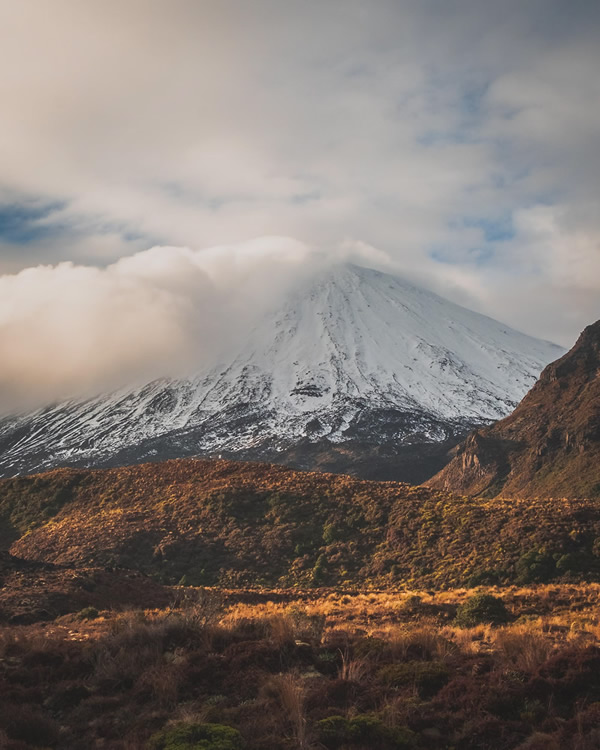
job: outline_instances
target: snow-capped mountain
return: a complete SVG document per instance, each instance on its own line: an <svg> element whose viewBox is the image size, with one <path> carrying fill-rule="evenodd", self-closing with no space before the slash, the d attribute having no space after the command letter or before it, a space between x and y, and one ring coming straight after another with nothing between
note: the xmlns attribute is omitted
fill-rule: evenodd
<svg viewBox="0 0 600 750"><path fill-rule="evenodd" d="M455 441L473 426L507 416L533 384L544 366L564 352L559 346L521 334L496 321L466 309L392 275L345 263L320 273L289 296L285 305L260 322L228 360L184 380L164 380L83 401L66 402L0 422L0 472L13 474L67 464L102 465L189 455L221 454L274 459L291 455L291 462L303 463L295 452L302 444L313 457L315 444L339 452L350 445L355 456L358 445L383 446L391 457L405 446L442 445Z"/></svg>

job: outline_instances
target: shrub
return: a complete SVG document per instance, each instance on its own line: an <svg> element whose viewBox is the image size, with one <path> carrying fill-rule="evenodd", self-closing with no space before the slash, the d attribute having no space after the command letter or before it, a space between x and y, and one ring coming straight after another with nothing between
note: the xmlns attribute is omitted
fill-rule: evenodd
<svg viewBox="0 0 600 750"><path fill-rule="evenodd" d="M449 672L447 667L443 662L435 661L428 662L418 661L410 661L403 663L388 665L379 671L378 676L383 683L391 687L402 687L414 685L422 698L432 697L449 681Z"/></svg>
<svg viewBox="0 0 600 750"><path fill-rule="evenodd" d="M89 606L79 611L76 617L81 620L87 620L96 619L99 615L98 611L95 607Z"/></svg>
<svg viewBox="0 0 600 750"><path fill-rule="evenodd" d="M522 555L516 563L517 582L522 583L546 582L554 576L556 571L554 559L546 550L542 549L538 550L534 549Z"/></svg>
<svg viewBox="0 0 600 750"><path fill-rule="evenodd" d="M47 747L53 747L59 743L60 731L58 723L38 707L30 705L9 704L7 701L0 705L0 724L11 739L27 743L27 748L31 745ZM0 735L0 748L5 746ZM23 747L20 743L17 747Z"/></svg>
<svg viewBox="0 0 600 750"><path fill-rule="evenodd" d="M556 571L561 574L568 573L588 573L594 566L594 559L582 552L573 552L562 555L556 561Z"/></svg>
<svg viewBox="0 0 600 750"><path fill-rule="evenodd" d="M470 598L464 603L458 607L454 623L460 627L474 627L480 624L487 624L498 625L507 623L510 618L510 616L502 600L489 594L478 594Z"/></svg>
<svg viewBox="0 0 600 750"><path fill-rule="evenodd" d="M388 727L378 718L371 715L358 715L351 719L347 719L341 716L332 716L317 722L317 735L320 742L329 750L335 750L343 746L354 745L372 748L382 747L400 750L408 750L415 746L415 736L409 729Z"/></svg>
<svg viewBox="0 0 600 750"><path fill-rule="evenodd" d="M472 574L467 582L468 587L473 588L486 585L496 585L500 583L500 577L497 571L490 569L482 569Z"/></svg>
<svg viewBox="0 0 600 750"><path fill-rule="evenodd" d="M384 639L372 636L365 636L357 640L354 645L354 653L355 657L363 659L369 659L375 661L382 657L385 652L389 650L389 644Z"/></svg>
<svg viewBox="0 0 600 750"><path fill-rule="evenodd" d="M296 638L303 641L308 641L312 643L320 644L322 639L326 622L326 615L318 613L310 614L305 610L297 606L293 606L288 609L287 614L293 624Z"/></svg>
<svg viewBox="0 0 600 750"><path fill-rule="evenodd" d="M380 719L376 717L368 715L358 715L349 721L350 741L359 744L365 744L370 747L377 742L382 742L399 749L413 747L415 743L415 738L412 732L403 728L391 728L384 725Z"/></svg>
<svg viewBox="0 0 600 750"><path fill-rule="evenodd" d="M316 727L319 741L324 744L326 748L337 748L348 740L349 730L349 721L342 716L335 715L322 720L318 721Z"/></svg>
<svg viewBox="0 0 600 750"><path fill-rule="evenodd" d="M314 584L318 585L322 583L325 576L325 568L326 558L324 554L320 554L315 563L312 573L312 580Z"/></svg>
<svg viewBox="0 0 600 750"><path fill-rule="evenodd" d="M237 730L229 726L207 723L188 723L182 722L151 736L149 747L153 750L240 750L244 745L243 739Z"/></svg>
<svg viewBox="0 0 600 750"><path fill-rule="evenodd" d="M404 614L415 615L419 613L422 607L422 600L421 596L415 595L410 595L402 601L399 607L399 611Z"/></svg>
<svg viewBox="0 0 600 750"><path fill-rule="evenodd" d="M431 660L437 658L443 658L456 649L455 645L435 628L428 625L424 625L403 629L399 629L391 633L389 644L391 653L395 659L406 660L416 660L420 659Z"/></svg>
<svg viewBox="0 0 600 750"><path fill-rule="evenodd" d="M550 735L536 732L528 738L521 744L519 744L516 750L560 750L560 746L557 740Z"/></svg>
<svg viewBox="0 0 600 750"><path fill-rule="evenodd" d="M322 538L325 544L330 544L334 542L338 539L339 535L338 529L337 529L335 524L331 522L324 524L323 529Z"/></svg>

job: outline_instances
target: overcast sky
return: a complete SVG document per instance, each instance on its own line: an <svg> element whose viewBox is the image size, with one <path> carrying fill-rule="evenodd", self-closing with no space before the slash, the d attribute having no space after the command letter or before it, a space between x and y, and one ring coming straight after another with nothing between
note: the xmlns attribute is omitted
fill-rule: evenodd
<svg viewBox="0 0 600 750"><path fill-rule="evenodd" d="M167 316L165 337L189 345L190 330L203 347L198 321L181 325L181 309L232 317L222 299L244 282L255 259L252 287L273 291L272 269L295 259L352 256L405 273L460 303L496 317L526 332L569 346L583 326L600 316L600 2L579 0L388 0L0 0L0 360L15 362L10 375L0 373L0 389L17 376L32 389L40 367L39 345L62 348L76 379L77 363L92 356L80 339L103 343L108 371L128 347L129 337ZM189 276L190 251L227 245L220 264L211 250ZM116 325L129 332L114 352L110 344ZM162 358L166 352L158 343L143 354L150 362ZM246 276L231 272L231 264L244 265ZM145 289L143 294L132 293L129 284ZM56 269L38 268L70 261Z"/></svg>

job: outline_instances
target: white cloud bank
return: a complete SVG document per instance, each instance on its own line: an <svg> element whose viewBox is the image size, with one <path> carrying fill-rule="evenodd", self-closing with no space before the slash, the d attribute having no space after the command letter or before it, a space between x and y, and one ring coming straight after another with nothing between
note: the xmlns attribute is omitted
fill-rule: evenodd
<svg viewBox="0 0 600 750"><path fill-rule="evenodd" d="M32 268L0 277L0 410L13 411L72 396L87 395L160 377L191 374L198 368L217 361L220 354L260 316L309 268L322 261L306 246L291 239L271 237L231 246L216 247L201 251L175 247L157 247L124 258L104 268L76 265L69 262Z"/></svg>
<svg viewBox="0 0 600 750"><path fill-rule="evenodd" d="M63 399L91 395L164 377L186 376L217 363L221 357L227 357L260 318L283 303L286 294L311 275L339 260L355 260L372 265L390 266L385 256L366 246L347 245L326 254L288 237L265 237L242 243L199 250L177 247L154 247L101 268L64 262L54 266L37 266L0 279L0 413L13 413Z"/></svg>

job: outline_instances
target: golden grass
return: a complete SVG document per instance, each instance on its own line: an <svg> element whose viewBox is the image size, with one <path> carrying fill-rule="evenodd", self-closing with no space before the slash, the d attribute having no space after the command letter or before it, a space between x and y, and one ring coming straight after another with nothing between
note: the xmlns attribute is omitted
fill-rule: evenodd
<svg viewBox="0 0 600 750"><path fill-rule="evenodd" d="M495 652L501 656L509 664L522 671L533 672L547 660L553 650L553 644L540 628L539 624L527 623L498 628L491 635L491 640Z"/></svg>
<svg viewBox="0 0 600 750"><path fill-rule="evenodd" d="M209 620L213 628L234 629L243 621L260 621L266 625L269 639L278 647L307 637L307 624L315 622L316 641L322 628L324 640L339 632L385 638L399 660L405 658L412 647L419 647L431 654L431 658L443 660L456 649L466 653L495 652L507 663L531 666L540 662L556 647L562 644L581 645L600 645L600 584L554 584L525 587L487 587L478 589L502 598L513 617L513 622L497 629L484 624L473 628L454 628L451 617L443 614L444 608L455 608L473 594L473 590L461 588L437 592L418 591L400 592L351 592L275 590L271 601L266 592L261 592L261 601L250 603L236 599L247 599L248 591L223 590L220 612L211 602L209 618L203 608L207 590L201 592L202 603L194 603L190 588L191 601L181 609L140 611L124 613L106 613L95 620L80 622L68 615L47 626L44 633L36 632L35 637L42 649L45 640L60 632L68 640L94 639L106 633L117 634L152 627L154 632L176 617L193 624ZM0 628L0 656L19 640L33 637L28 626ZM404 603L419 596L420 604L409 611ZM207 628L207 639L214 632Z"/></svg>
<svg viewBox="0 0 600 750"><path fill-rule="evenodd" d="M148 720L199 722L233 722L246 737L282 737L287 746L305 750L318 747L321 708L350 717L364 711L359 700L341 707L329 689L372 700L369 711L388 727L419 727L418 714L431 699L427 687L407 679L394 685L383 677L384 669L401 674L404 667L434 668L450 676L436 696L446 707L439 720L467 732L471 721L485 722L491 708L485 690L513 690L513 675L521 673L528 679L547 680L540 667L556 654L591 659L589 645L600 646L600 585L563 585L478 589L502 598L511 615L511 622L499 627L484 624L471 628L454 627L452 613L475 592L467 590L391 592L337 592L329 590L278 590L254 596L252 591L222 591L218 609L215 592L189 590L185 600L168 609L122 613L105 612L95 620L82 621L72 614L49 624L0 628L0 656L11 670L15 653L42 666L47 660L36 658L36 651L71 655L82 652L91 668L86 680L95 687L90 702L102 695L128 696L129 705L148 705ZM547 699L530 702L526 692L514 720L522 725L519 750L555 750L561 727L552 730L553 710ZM581 714L581 743L576 735L568 750L593 750L594 736L588 725L596 718L587 712L585 687L572 705L562 707L572 722ZM205 657L198 659L198 652L229 666L232 678L221 684L202 674ZM117 747L132 750L143 747L133 736ZM239 668L238 645L243 643L248 665ZM256 669L267 655L271 660L270 670Z"/></svg>

